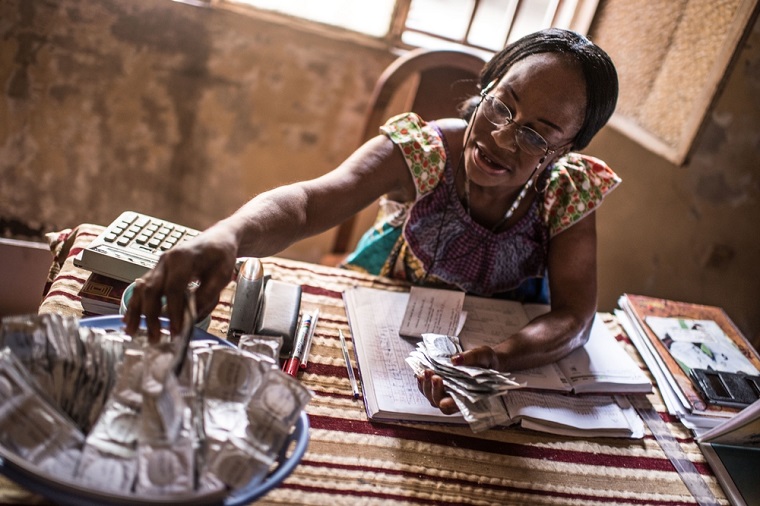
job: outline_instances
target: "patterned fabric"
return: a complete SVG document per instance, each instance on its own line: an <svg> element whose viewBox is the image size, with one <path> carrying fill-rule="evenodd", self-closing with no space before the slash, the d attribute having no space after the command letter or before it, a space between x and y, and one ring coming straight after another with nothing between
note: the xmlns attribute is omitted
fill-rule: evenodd
<svg viewBox="0 0 760 506"><path fill-rule="evenodd" d="M618 505L687 506L696 502L651 434L641 440L563 437L510 427L473 434L468 427L404 423L375 423L368 421L362 400L353 398L337 332L343 331L353 358L352 340L341 292L352 286L369 286L394 290L406 289L405 283L355 272L277 258L262 259L265 271L271 278L303 286L302 311L321 309L307 368L299 374L299 380L315 394L306 409L310 420L310 442L303 460L282 484L257 501L256 505L353 505L382 506L435 505ZM75 267L69 255L39 311L82 315L77 293L89 273ZM647 397L667 423L688 459L692 461L722 506L729 504L688 430L667 414L657 390ZM0 477L0 501L4 504L39 504L42 498ZM214 312L210 332L219 337L225 337L229 321L229 302L235 287L231 283ZM71 254L86 246L103 228L91 225L78 226ZM602 315L618 340L643 368L643 362L611 315ZM352 363L361 374L361 364Z"/></svg>
<svg viewBox="0 0 760 506"><path fill-rule="evenodd" d="M593 157L575 153L571 153L556 162L549 173L549 180L543 204L542 217L545 222L549 224L551 237L565 230L598 207L606 195L616 187L622 180L602 161Z"/></svg>
<svg viewBox="0 0 760 506"><path fill-rule="evenodd" d="M502 296L530 302L548 302L548 294L545 279L550 238L571 226L598 207L606 195L621 181L601 160L574 153L563 157L541 176L538 185L547 187L543 199L534 199L527 214L512 227L501 232L492 232L472 220L456 195L455 174L443 135L434 123L425 123L417 114L407 113L391 119L381 129L402 151L417 189L416 202L402 204L381 200L381 211L374 225L361 239L354 253L347 257L345 267L365 272L407 280L415 283L451 286L474 294L486 296Z"/></svg>

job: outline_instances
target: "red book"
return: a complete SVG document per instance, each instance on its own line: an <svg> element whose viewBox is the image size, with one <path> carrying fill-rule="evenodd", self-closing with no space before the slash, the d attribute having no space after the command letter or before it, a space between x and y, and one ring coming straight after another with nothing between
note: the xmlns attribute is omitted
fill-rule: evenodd
<svg viewBox="0 0 760 506"><path fill-rule="evenodd" d="M119 310L122 296L124 292L130 283L128 282L115 279L96 273L91 273L87 280L79 292L82 306L86 313L100 315L108 315L119 314Z"/></svg>

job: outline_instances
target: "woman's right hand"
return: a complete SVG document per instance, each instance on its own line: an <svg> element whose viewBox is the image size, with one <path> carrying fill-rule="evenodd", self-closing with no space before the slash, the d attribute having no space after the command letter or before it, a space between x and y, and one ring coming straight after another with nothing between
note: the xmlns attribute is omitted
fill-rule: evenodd
<svg viewBox="0 0 760 506"><path fill-rule="evenodd" d="M442 413L449 415L459 412L459 409L453 398L445 391L443 380L439 375L434 374L432 370L428 369L421 376L417 376L418 388L422 394L426 397L432 406L440 409ZM462 365L480 367L491 369L498 369L499 361L497 354L490 346L482 346L477 348L453 355L451 359L454 366Z"/></svg>
<svg viewBox="0 0 760 506"><path fill-rule="evenodd" d="M166 297L166 314L170 320L169 329L172 336L178 335L181 331L185 306L185 294L191 281L200 283L195 292L196 309L199 319L211 312L219 301L220 293L232 279L236 262L237 244L233 233L220 226L215 226L193 239L185 242L163 253L155 267L137 280L124 318L127 333L132 335L139 329L141 316L145 316L149 339L155 342L160 338L161 325L158 319L162 312L162 297Z"/></svg>

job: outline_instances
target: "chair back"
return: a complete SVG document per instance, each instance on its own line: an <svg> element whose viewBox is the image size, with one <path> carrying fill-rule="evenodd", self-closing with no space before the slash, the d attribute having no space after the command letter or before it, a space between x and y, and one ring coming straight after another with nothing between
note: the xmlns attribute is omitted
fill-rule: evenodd
<svg viewBox="0 0 760 506"><path fill-rule="evenodd" d="M368 104L361 142L365 142L378 134L380 126L393 115L405 112L415 112L426 120L459 116L458 107L467 98L479 93L479 75L486 62L480 55L462 50L435 50L419 48L402 55L386 68L377 81ZM357 222L365 221L368 227L377 211L376 205L351 218L338 226L331 250L322 260L322 264L337 265L351 251L363 229L356 235Z"/></svg>

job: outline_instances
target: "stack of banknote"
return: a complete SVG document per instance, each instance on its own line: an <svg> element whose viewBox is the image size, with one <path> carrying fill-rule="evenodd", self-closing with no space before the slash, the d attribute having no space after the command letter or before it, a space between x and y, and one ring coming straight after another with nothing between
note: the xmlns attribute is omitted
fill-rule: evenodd
<svg viewBox="0 0 760 506"><path fill-rule="evenodd" d="M510 419L501 397L510 390L521 387L509 374L486 368L452 365L451 356L462 351L458 337L429 333L423 335L417 347L406 359L416 375L421 376L428 368L443 379L445 390L455 401L463 416L475 433L499 425L510 424Z"/></svg>

